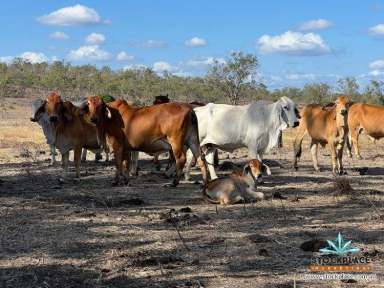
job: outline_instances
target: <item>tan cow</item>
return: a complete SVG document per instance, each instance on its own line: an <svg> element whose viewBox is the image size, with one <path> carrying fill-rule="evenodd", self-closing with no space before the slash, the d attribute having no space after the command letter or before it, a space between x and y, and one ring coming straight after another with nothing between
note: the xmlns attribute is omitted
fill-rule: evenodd
<svg viewBox="0 0 384 288"><path fill-rule="evenodd" d="M358 142L360 133L363 132L372 140L377 140L384 137L384 107L382 106L360 103L356 103L351 106L348 113L349 140L348 146L348 153L350 157L352 157L351 148L351 143L353 147L357 158L361 159L361 156Z"/></svg>
<svg viewBox="0 0 384 288"><path fill-rule="evenodd" d="M337 98L336 102L324 107L318 104L313 104L305 106L301 111L301 118L300 122L294 143L294 169L298 169L297 163L302 151L302 140L307 131L311 140L310 148L312 156L314 168L316 171L320 171L318 164L317 153L319 144L324 147L327 143L331 153L332 165L332 170L334 174L338 173L342 175L343 171L342 158L344 144L348 133L347 119L348 115L348 98L344 96L341 96Z"/></svg>
<svg viewBox="0 0 384 288"><path fill-rule="evenodd" d="M69 150L74 150L74 159L76 171L76 178L80 178L80 167L81 153L83 148L95 151L99 150L100 148L97 137L97 131L95 127L87 122L81 115L81 110L68 101L63 101L58 93L52 91L37 110L36 115L46 112L53 129L55 147L59 150L62 155L62 164L65 171L68 171Z"/></svg>
<svg viewBox="0 0 384 288"><path fill-rule="evenodd" d="M199 142L197 120L196 116L189 105L177 103L169 103L139 108L131 106L124 100L118 100L105 104L98 96L88 97L87 105L84 109L85 116L87 120L97 126L99 139L104 139L105 135L108 144L112 149L115 157L117 170L116 173L115 182L119 183L121 178L127 179L126 172L129 166L129 160L126 156L129 151L141 151L150 154L172 151L176 162L176 177L171 185L175 186L178 184L186 159L186 149L190 148L197 159L203 175L204 183L207 181L207 171L205 162L202 158Z"/></svg>
<svg viewBox="0 0 384 288"><path fill-rule="evenodd" d="M224 205L240 203L246 201L255 201L264 199L264 193L256 191L257 182L262 176L262 174L270 175L271 173L269 167L256 159L254 159L249 161L245 166L242 173L238 173L234 172L227 177L221 178L217 178L209 182L203 189L204 198L211 203Z"/></svg>

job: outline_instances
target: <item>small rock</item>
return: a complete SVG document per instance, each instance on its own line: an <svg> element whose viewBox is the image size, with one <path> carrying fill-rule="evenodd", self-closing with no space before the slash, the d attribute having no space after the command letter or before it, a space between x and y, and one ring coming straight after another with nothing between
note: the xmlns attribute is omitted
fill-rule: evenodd
<svg viewBox="0 0 384 288"><path fill-rule="evenodd" d="M179 208L179 212L184 213L191 213L192 211L193 210L189 207L184 207L180 209Z"/></svg>
<svg viewBox="0 0 384 288"><path fill-rule="evenodd" d="M303 251L312 252L320 252L318 251L322 248L326 248L328 245L326 241L321 239L312 239L301 244L300 247Z"/></svg>
<svg viewBox="0 0 384 288"><path fill-rule="evenodd" d="M259 249L258 254L258 255L266 257L269 257L270 256L267 250L263 248L261 249Z"/></svg>
<svg viewBox="0 0 384 288"><path fill-rule="evenodd" d="M275 192L273 195L274 200L275 199L279 199L286 200L287 198L288 197L284 196L279 192Z"/></svg>

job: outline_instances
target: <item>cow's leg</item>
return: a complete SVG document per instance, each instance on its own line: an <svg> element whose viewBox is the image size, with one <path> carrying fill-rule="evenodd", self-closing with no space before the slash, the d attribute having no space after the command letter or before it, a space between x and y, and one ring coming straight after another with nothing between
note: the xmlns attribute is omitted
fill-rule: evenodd
<svg viewBox="0 0 384 288"><path fill-rule="evenodd" d="M204 184L207 184L208 180L208 174L206 162L204 158L204 156L201 152L201 149L198 142L196 141L192 143L190 143L189 147L200 168L201 171ZM215 151L213 151L212 156L212 160L211 165L214 171L214 161ZM218 150L216 149L215 149L213 150Z"/></svg>
<svg viewBox="0 0 384 288"><path fill-rule="evenodd" d="M349 157L352 158L352 141L351 132L349 132L347 138L346 136L346 140L347 152Z"/></svg>
<svg viewBox="0 0 384 288"><path fill-rule="evenodd" d="M85 162L86 161L87 153L87 149L83 148L85 149L82 149L81 158L81 162Z"/></svg>
<svg viewBox="0 0 384 288"><path fill-rule="evenodd" d="M214 162L215 148L209 148L206 153L205 158L208 168L211 180L218 178L215 171Z"/></svg>
<svg viewBox="0 0 384 288"><path fill-rule="evenodd" d="M122 176L123 182L126 186L129 182L129 175L130 169L131 153L129 153L129 156L124 158L128 158L126 159L124 159L122 163L123 164L122 171Z"/></svg>
<svg viewBox="0 0 384 288"><path fill-rule="evenodd" d="M334 175L336 175L338 171L337 170L337 157L336 146L337 144L332 141L329 141L329 146L331 154L332 166L332 171Z"/></svg>
<svg viewBox="0 0 384 288"><path fill-rule="evenodd" d="M187 151L186 158L187 158L186 162L185 175L184 173L185 180L189 181L190 179L190 170L192 166L193 159L194 157L192 152L189 148Z"/></svg>
<svg viewBox="0 0 384 288"><path fill-rule="evenodd" d="M342 156L343 158L343 145L342 143L338 143L336 147L337 159L337 166L339 174L343 174L344 170L343 172Z"/></svg>
<svg viewBox="0 0 384 288"><path fill-rule="evenodd" d="M138 175L138 164L139 152L137 151L131 151L130 153L131 167L129 171L131 175L136 176Z"/></svg>
<svg viewBox="0 0 384 288"><path fill-rule="evenodd" d="M101 152L96 152L95 155L95 160L96 164L100 159L101 161L102 157Z"/></svg>
<svg viewBox="0 0 384 288"><path fill-rule="evenodd" d="M69 172L68 169L69 155L69 151L63 154L62 155L62 167L64 171L65 174Z"/></svg>
<svg viewBox="0 0 384 288"><path fill-rule="evenodd" d="M176 175L173 181L172 186L176 187L179 183L183 169L185 165L186 159L186 151L184 150L184 146L181 141L174 140L176 139L172 139L169 142L172 148L172 151L175 158ZM181 136L178 140L182 140Z"/></svg>
<svg viewBox="0 0 384 288"><path fill-rule="evenodd" d="M82 149L81 147L79 148L75 148L74 151L74 159L76 174L76 178L80 178L80 165L81 159Z"/></svg>
<svg viewBox="0 0 384 288"><path fill-rule="evenodd" d="M123 163L123 148L121 147L114 147L114 154L116 169L115 174L115 178L113 182L112 181L112 185L119 185L120 183L120 179L122 175Z"/></svg>
<svg viewBox="0 0 384 288"><path fill-rule="evenodd" d="M56 149L55 145L50 144L52 145L50 145L51 156L51 160L50 164L52 165L55 165L56 163Z"/></svg>
<svg viewBox="0 0 384 288"><path fill-rule="evenodd" d="M355 129L351 130L351 133L352 145L354 149L356 155L358 159L362 159L361 154L360 156L360 151L358 142L359 136L359 129Z"/></svg>
<svg viewBox="0 0 384 288"><path fill-rule="evenodd" d="M156 170L159 171L161 170L161 166L160 164L159 157L161 153L156 153L154 156L153 161Z"/></svg>
<svg viewBox="0 0 384 288"><path fill-rule="evenodd" d="M302 150L302 143L304 136L306 132L306 127L303 120L302 122L301 120L294 142L294 160L293 167L296 171L298 168L298 164L297 166L298 160L301 156Z"/></svg>
<svg viewBox="0 0 384 288"><path fill-rule="evenodd" d="M319 172L320 170L319 166L318 165L318 144L317 144L312 141L310 145L310 149L312 158L313 164L315 171Z"/></svg>

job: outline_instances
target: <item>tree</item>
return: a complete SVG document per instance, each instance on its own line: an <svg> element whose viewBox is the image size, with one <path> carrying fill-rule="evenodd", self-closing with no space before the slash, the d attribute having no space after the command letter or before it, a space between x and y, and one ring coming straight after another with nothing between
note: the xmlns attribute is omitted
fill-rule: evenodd
<svg viewBox="0 0 384 288"><path fill-rule="evenodd" d="M313 103L318 103L323 104L332 101L332 97L331 88L328 84L324 83L313 83L311 84L306 84L303 89L302 93L304 102Z"/></svg>
<svg viewBox="0 0 384 288"><path fill-rule="evenodd" d="M359 85L354 77L347 77L338 80L338 88L339 92L348 97L349 97L350 100L354 101L358 100L358 99L360 95L358 89L359 91Z"/></svg>
<svg viewBox="0 0 384 288"><path fill-rule="evenodd" d="M242 91L245 87L247 83L254 83L251 77L255 74L258 63L256 56L251 54L244 54L241 52L233 52L230 56L225 62L216 60L214 64L208 71L208 78L223 91L228 101L232 104L238 104L242 96Z"/></svg>

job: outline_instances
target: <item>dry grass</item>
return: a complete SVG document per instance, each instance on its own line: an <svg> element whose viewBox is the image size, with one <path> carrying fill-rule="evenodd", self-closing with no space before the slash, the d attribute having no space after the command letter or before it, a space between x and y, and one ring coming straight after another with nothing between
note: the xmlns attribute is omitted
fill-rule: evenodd
<svg viewBox="0 0 384 288"><path fill-rule="evenodd" d="M348 176L334 179L330 170L330 159L327 150L321 150L320 161L325 171L314 174L306 139L297 173L290 170L291 164L293 131L284 134L284 149L265 155L271 163L272 173L259 188L270 199L256 203L224 207L206 204L202 199L199 185L184 183L174 189L163 187L169 180L151 172L151 164L142 160L140 176L132 179L129 187L111 187L114 168L103 163L82 165L83 178L78 184L69 178L63 183L57 181L61 173L60 167L50 167L43 161L48 155L34 156L45 144L37 124L29 122L27 106L8 111L9 119L0 122L0 137L6 135L13 142L0 149L0 157L7 157L7 162L0 158L0 287L90 287L94 288L119 287L294 287L293 279L306 272L313 253L300 250L301 243L315 239L334 239L339 231L364 252L375 257L375 264L380 270L384 262L383 222L379 216L383 215L384 157L379 153L382 143L375 146L364 139L362 153L366 160L344 159ZM377 287L378 283L328 281L324 282L297 280L296 287ZM247 159L243 149L232 154L230 160L241 166ZM353 190L363 197L334 197L334 191L342 191L348 195ZM368 167L367 175L361 176L355 169L362 166ZM279 200L271 196L277 191L284 197ZM19 157L22 149L30 155L26 158ZM194 179L200 179L196 169Z"/></svg>

